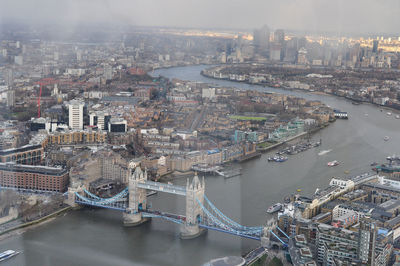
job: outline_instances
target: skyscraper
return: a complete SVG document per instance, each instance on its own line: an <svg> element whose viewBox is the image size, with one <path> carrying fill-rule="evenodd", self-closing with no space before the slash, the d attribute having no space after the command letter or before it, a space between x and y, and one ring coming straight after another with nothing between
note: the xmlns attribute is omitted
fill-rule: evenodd
<svg viewBox="0 0 400 266"><path fill-rule="evenodd" d="M80 130L83 129L83 110L84 104L81 102L74 100L73 100L68 104L69 114L69 124L68 124L71 129L76 129Z"/></svg>
<svg viewBox="0 0 400 266"><path fill-rule="evenodd" d="M257 51L258 52L264 55L266 55L268 51L269 47L270 31L268 26L266 25L265 25L260 29L258 29L254 30L253 41L253 43Z"/></svg>
<svg viewBox="0 0 400 266"><path fill-rule="evenodd" d="M286 51L285 44L285 34L283 29L277 29L274 34L274 40L275 44L279 45L280 47L280 58L279 60L283 61L283 60L285 56L285 49Z"/></svg>
<svg viewBox="0 0 400 266"><path fill-rule="evenodd" d="M11 69L7 69L5 75L4 80L5 78L5 82L8 87L13 87L14 81L13 70Z"/></svg>
<svg viewBox="0 0 400 266"><path fill-rule="evenodd" d="M373 40L373 46L372 51L373 53L377 53L378 51L379 40Z"/></svg>
<svg viewBox="0 0 400 266"><path fill-rule="evenodd" d="M275 42L280 44L283 45L285 40L285 34L283 29L277 29L274 34L274 40Z"/></svg>
<svg viewBox="0 0 400 266"><path fill-rule="evenodd" d="M112 67L110 65L106 64L104 66L104 73L103 75L106 80L111 80L113 76L112 73Z"/></svg>

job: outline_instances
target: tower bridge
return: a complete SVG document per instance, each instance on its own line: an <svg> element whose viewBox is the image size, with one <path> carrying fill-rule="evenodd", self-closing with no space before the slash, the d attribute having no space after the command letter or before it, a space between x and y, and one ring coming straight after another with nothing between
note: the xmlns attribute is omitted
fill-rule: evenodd
<svg viewBox="0 0 400 266"><path fill-rule="evenodd" d="M205 195L205 185L204 176L201 181L196 174L190 182L188 178L186 186L181 186L156 182L148 180L147 171L142 171L140 167L136 167L135 171L129 178L128 186L116 195L109 198L101 198L93 194L84 188L76 190L69 189L68 194L68 203L72 206L85 205L111 209L123 212L123 221L125 226L135 226L147 221L152 218L160 218L181 225L181 237L185 239L197 237L205 230L209 229L242 237L261 241L264 246L270 246L270 237L278 239L283 246L287 245L288 236L281 230L285 237L278 237L279 233L275 230L276 224L264 226L256 226L252 227L244 226L232 220L222 213ZM156 191L184 196L186 203L185 215L174 214L151 209L147 201L147 194L148 190Z"/></svg>

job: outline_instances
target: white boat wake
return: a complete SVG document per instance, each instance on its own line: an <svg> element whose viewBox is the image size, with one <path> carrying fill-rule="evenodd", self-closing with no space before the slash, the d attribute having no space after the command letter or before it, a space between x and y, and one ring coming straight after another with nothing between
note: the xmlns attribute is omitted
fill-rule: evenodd
<svg viewBox="0 0 400 266"><path fill-rule="evenodd" d="M327 150L324 150L318 153L319 157L320 156L324 155L332 151L331 149Z"/></svg>

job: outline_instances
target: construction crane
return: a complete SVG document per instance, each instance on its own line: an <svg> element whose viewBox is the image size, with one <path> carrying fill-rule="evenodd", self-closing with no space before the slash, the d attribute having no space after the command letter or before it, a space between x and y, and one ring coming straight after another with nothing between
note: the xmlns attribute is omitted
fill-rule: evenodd
<svg viewBox="0 0 400 266"><path fill-rule="evenodd" d="M38 119L41 115L41 111L40 109L41 105L41 102L42 86L51 85L57 83L57 81L55 79L51 78L44 78L42 79L35 84L40 86L39 89L38 104Z"/></svg>
<svg viewBox="0 0 400 266"><path fill-rule="evenodd" d="M60 85L62 84L70 86L74 86L89 87L93 85L94 84L89 82L83 81L77 81L63 80L59 80L52 78L43 78L34 84L39 86L39 94L37 104L38 102L38 117L40 117L41 113L40 106L41 108L41 101L42 87L48 85L52 85L56 84Z"/></svg>

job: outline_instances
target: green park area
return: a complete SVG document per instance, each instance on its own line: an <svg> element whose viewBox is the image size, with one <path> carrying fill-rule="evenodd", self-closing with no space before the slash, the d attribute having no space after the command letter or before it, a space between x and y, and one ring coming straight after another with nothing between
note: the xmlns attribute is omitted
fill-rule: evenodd
<svg viewBox="0 0 400 266"><path fill-rule="evenodd" d="M247 121L245 120L254 121L264 121L267 119L264 117L254 117L246 116L242 116L232 115L234 116L229 116L230 119L239 120L240 120Z"/></svg>
<svg viewBox="0 0 400 266"><path fill-rule="evenodd" d="M257 148L263 148L261 149L267 148L277 143L272 142L268 142L268 141L266 142L258 143L257 146Z"/></svg>

